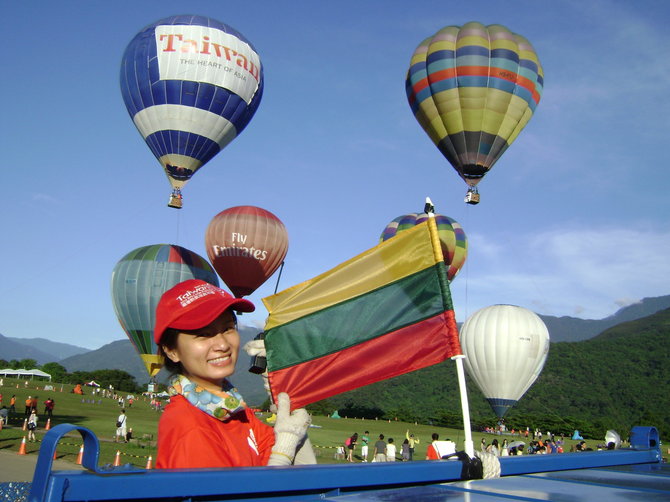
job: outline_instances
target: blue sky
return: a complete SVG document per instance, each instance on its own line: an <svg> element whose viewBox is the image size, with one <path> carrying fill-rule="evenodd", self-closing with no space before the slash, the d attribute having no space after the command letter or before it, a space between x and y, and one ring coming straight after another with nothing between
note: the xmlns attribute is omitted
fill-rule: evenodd
<svg viewBox="0 0 670 502"><path fill-rule="evenodd" d="M542 314L600 319L641 298L670 294L670 210L666 152L670 129L670 62L668 58L670 5L666 0L616 1L379 1L135 2L5 2L1 24L5 48L0 90L4 100L0 121L3 158L2 277L0 284L0 334L21 338L44 337L93 349L124 337L110 302L110 276L115 263L131 249L155 243L176 243L205 256L204 232L213 215L235 205L256 205L272 211L285 223L291 240L279 289L302 282L375 245L384 226L396 216L422 210L425 196L431 196L438 212L458 220L469 238L469 260L451 287L459 322L480 308L497 303L517 304ZM126 45L141 28L165 16L190 13L209 16L235 27L256 45L265 70L265 93L257 113L245 131L197 174L185 188L185 206L180 212L166 206L170 185L125 111L119 88L119 64ZM444 26L473 21L504 25L529 39L539 54L545 73L544 95L530 123L479 186L483 202L473 207L462 203L466 187L415 121L405 98L404 79L411 55L419 42ZM240 322L261 325L267 314L260 299L274 292L276 275L249 298L259 307Z"/></svg>

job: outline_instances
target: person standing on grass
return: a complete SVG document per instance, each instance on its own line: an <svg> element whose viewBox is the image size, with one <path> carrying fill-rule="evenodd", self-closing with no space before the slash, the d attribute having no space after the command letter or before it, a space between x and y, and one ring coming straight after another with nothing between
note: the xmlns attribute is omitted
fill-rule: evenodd
<svg viewBox="0 0 670 502"><path fill-rule="evenodd" d="M374 446L373 453L373 462L387 462L386 453L386 444L384 441L384 435L380 433L379 437Z"/></svg>
<svg viewBox="0 0 670 502"><path fill-rule="evenodd" d="M358 435L359 434L355 433L353 435L346 439L345 445L347 449L347 460L350 462L354 462L353 457L353 453L358 440Z"/></svg>
<svg viewBox="0 0 670 502"><path fill-rule="evenodd" d="M409 461L412 461L414 455L416 444L419 444L420 442L419 438L415 437L414 434L410 434L409 430L410 429L406 430L406 439L408 440L409 448Z"/></svg>
<svg viewBox="0 0 670 502"><path fill-rule="evenodd" d="M116 425L116 429L115 442L123 441L124 442L128 442L126 438L127 430L127 417L125 413L125 409L122 409L120 414L117 419Z"/></svg>
<svg viewBox="0 0 670 502"><path fill-rule="evenodd" d="M27 422L28 438L28 442L35 442L36 440L35 435L35 431L37 427L38 418L35 410L32 410Z"/></svg>
<svg viewBox="0 0 670 502"><path fill-rule="evenodd" d="M44 402L45 410L45 416L50 419L53 417L53 410L55 406L55 401L50 397Z"/></svg>
<svg viewBox="0 0 670 502"><path fill-rule="evenodd" d="M368 462L367 457L368 457L369 439L369 431L365 431L361 438L361 452L362 462Z"/></svg>
<svg viewBox="0 0 670 502"><path fill-rule="evenodd" d="M389 438L388 440L388 444L386 446L386 461L389 462L395 462L396 460L397 449L395 444L393 438Z"/></svg>

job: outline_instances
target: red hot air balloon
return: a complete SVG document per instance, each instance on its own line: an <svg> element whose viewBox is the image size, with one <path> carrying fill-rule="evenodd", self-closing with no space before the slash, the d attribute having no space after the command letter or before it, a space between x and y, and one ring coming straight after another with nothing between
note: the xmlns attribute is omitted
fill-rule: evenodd
<svg viewBox="0 0 670 502"><path fill-rule="evenodd" d="M209 224L206 231L205 242L208 257L221 279L238 298L251 294L271 276L283 262L288 249L288 236L285 226L273 213L255 206L237 206L225 210L216 215Z"/></svg>

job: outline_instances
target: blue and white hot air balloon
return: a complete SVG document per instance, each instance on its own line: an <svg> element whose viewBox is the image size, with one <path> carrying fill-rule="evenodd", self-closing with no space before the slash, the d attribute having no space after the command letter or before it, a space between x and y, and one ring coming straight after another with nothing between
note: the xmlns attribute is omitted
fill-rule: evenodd
<svg viewBox="0 0 670 502"><path fill-rule="evenodd" d="M207 17L190 15L179 15L163 19L146 27L134 37L125 50L121 65L120 82L123 99L130 115L143 138L164 169L173 188L169 206L181 208L181 189L193 174L243 131L258 108L263 92L263 72L259 55L251 43L239 32L225 24Z"/></svg>

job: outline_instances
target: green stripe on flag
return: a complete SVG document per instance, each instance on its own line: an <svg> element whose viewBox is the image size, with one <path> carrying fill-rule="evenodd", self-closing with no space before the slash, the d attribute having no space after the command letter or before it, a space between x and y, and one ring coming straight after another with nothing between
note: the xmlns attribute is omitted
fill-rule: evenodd
<svg viewBox="0 0 670 502"><path fill-rule="evenodd" d="M268 355L268 371L276 371L348 348L426 319L451 308L449 296L443 297L446 277L444 262L440 263L377 289L300 318L267 331L265 342Z"/></svg>

